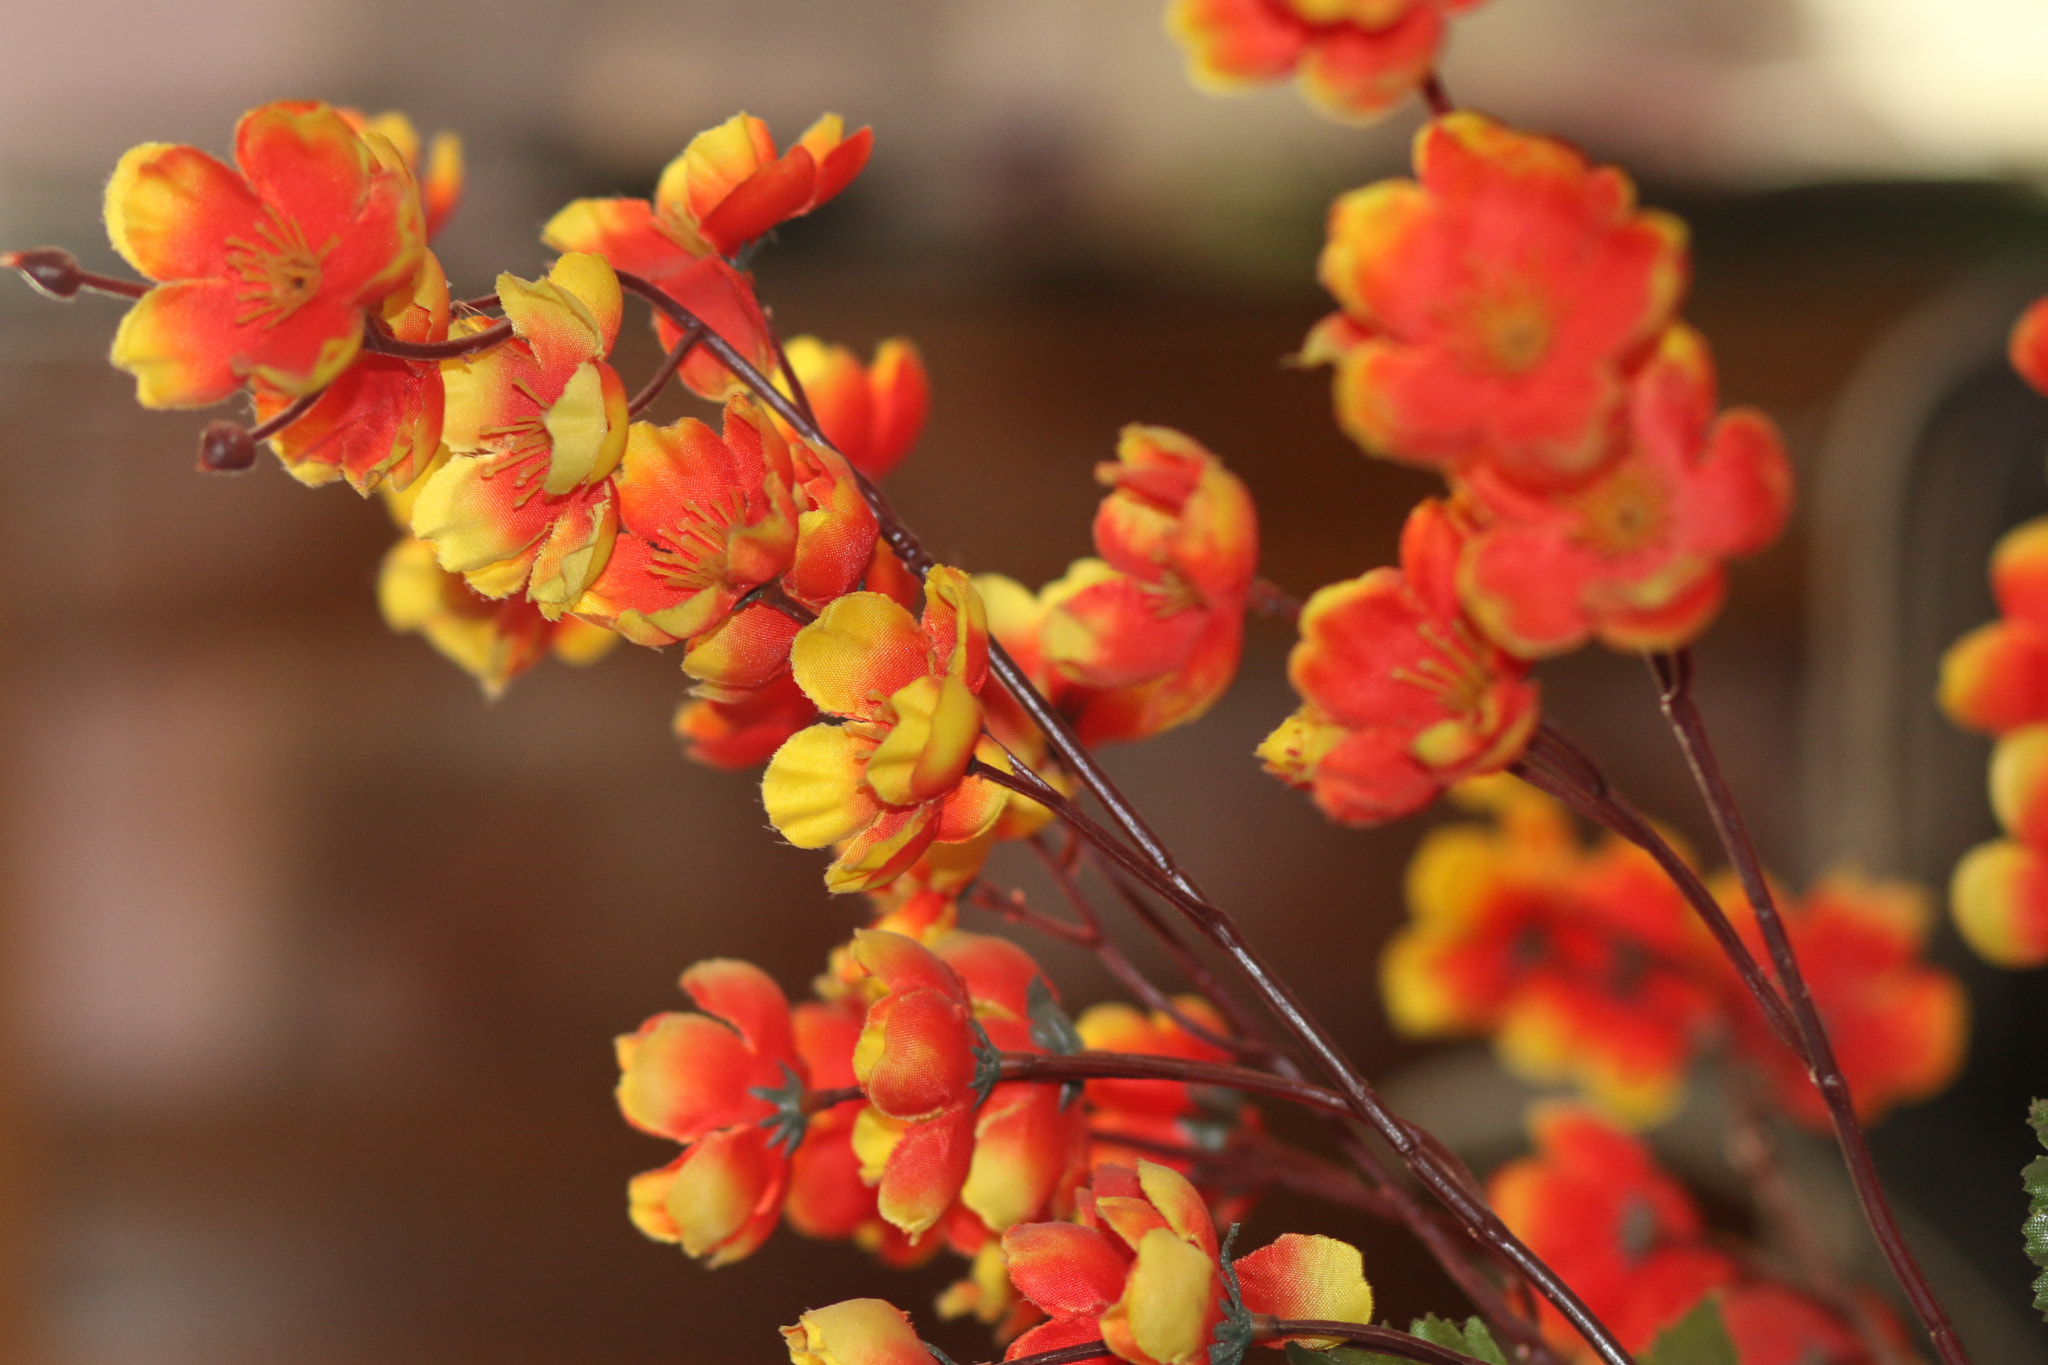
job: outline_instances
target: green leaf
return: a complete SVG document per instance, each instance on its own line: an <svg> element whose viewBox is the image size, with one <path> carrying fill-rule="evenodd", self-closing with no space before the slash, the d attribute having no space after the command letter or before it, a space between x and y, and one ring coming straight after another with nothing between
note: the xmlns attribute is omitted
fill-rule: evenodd
<svg viewBox="0 0 2048 1365"><path fill-rule="evenodd" d="M1737 1351L1726 1327L1719 1294L1710 1294L1701 1300L1690 1312L1657 1335L1647 1352L1639 1356L1643 1365L1738 1365Z"/></svg>
<svg viewBox="0 0 2048 1365"><path fill-rule="evenodd" d="M1084 1050L1085 1044L1071 1018L1053 997L1043 977L1034 976L1027 986L1027 1009L1032 1041L1047 1052L1059 1055L1070 1055Z"/></svg>
<svg viewBox="0 0 2048 1365"><path fill-rule="evenodd" d="M2048 1156L2034 1158L2022 1171L2023 1185L2030 1198L2028 1217L2023 1226L2024 1245L2029 1259L2045 1272L2034 1280L2034 1308L2048 1319ZM2048 1101L2036 1099L2030 1103L2028 1119L2043 1147L2048 1149Z"/></svg>
<svg viewBox="0 0 2048 1365"><path fill-rule="evenodd" d="M1490 1365L1507 1365L1506 1358L1484 1322L1476 1316L1469 1318L1462 1329L1451 1321L1430 1315L1411 1323L1410 1334L1434 1344L1458 1351Z"/></svg>

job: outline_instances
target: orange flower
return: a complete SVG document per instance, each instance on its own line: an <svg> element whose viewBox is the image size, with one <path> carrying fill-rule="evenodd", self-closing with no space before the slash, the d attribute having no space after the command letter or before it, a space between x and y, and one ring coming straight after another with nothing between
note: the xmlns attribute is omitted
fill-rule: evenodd
<svg viewBox="0 0 2048 1365"><path fill-rule="evenodd" d="M253 377L294 398L333 382L358 354L367 315L413 276L425 243L422 211L412 177L385 138L360 136L336 109L313 102L278 102L244 114L234 133L237 170L192 147L150 142L131 150L118 162L104 197L107 228L115 249L140 273L158 283L124 317L113 341L112 363L136 375L138 401L151 408L201 407L221 401Z"/></svg>
<svg viewBox="0 0 2048 1365"><path fill-rule="evenodd" d="M2010 337L2009 358L2016 371L2038 391L2048 395L2048 297L2036 301L2026 309L2016 323Z"/></svg>
<svg viewBox="0 0 2048 1365"><path fill-rule="evenodd" d="M1485 639L1461 613L1453 585L1465 533L1446 506L1431 499L1411 512L1402 537L1400 569L1385 568L1321 589L1304 605L1299 622L1301 638L1289 657L1289 678L1306 704L1263 741L1258 752L1268 771L1293 786L1309 789L1326 816L1343 823L1366 826L1418 811L1455 781L1503 769L1519 755L1538 719L1536 686L1526 680L1527 667Z"/></svg>
<svg viewBox="0 0 2048 1365"><path fill-rule="evenodd" d="M1342 309L1312 331L1302 357L1335 364L1337 415L1347 431L1372 454L1434 467L1466 470L1485 463L1506 479L1539 488L1587 478L1619 450L1613 438L1623 404L1625 372L1668 326L1686 282L1687 260L1684 225L1667 214L1636 210L1632 183L1615 167L1594 167L1564 143L1511 130L1476 113L1458 112L1432 120L1416 135L1416 181L1389 179L1345 195L1334 204L1318 273Z"/></svg>
<svg viewBox="0 0 2048 1365"><path fill-rule="evenodd" d="M661 175L652 201L621 198L576 200L557 213L543 229L543 242L556 249L605 255L616 269L645 277L702 320L765 374L776 369L768 329L747 276L722 259L787 218L808 213L840 192L864 167L873 138L866 127L848 137L838 115L824 115L780 158L764 123L743 113L697 135ZM679 377L699 395L720 400L743 386L701 347L686 360ZM663 347L673 347L681 332L658 312L654 321Z"/></svg>
<svg viewBox="0 0 2048 1365"><path fill-rule="evenodd" d="M1643 1143L1568 1105L1542 1105L1529 1118L1538 1153L1502 1166L1489 1183L1489 1199L1505 1223L1564 1279L1629 1352L1640 1353L1711 1293L1720 1294L1721 1312L1741 1365L1791 1365L1808 1360L1844 1365L1875 1365L1874 1359L1839 1314L1808 1296L1750 1270L1710 1238L1695 1202L1656 1162ZM1576 1358L1593 1359L1579 1337L1547 1302L1540 1305L1546 1336ZM1888 1313L1872 1302L1872 1315L1880 1330L1893 1331Z"/></svg>
<svg viewBox="0 0 2048 1365"><path fill-rule="evenodd" d="M2015 527L2000 538L1990 557L1990 580L2002 618L1970 632L1954 643L1943 656L1937 697L1945 713L1959 726L1996 736L2030 723L2048 721L2048 517L2039 517Z"/></svg>
<svg viewBox="0 0 2048 1365"><path fill-rule="evenodd" d="M1980 956L1997 965L2012 968L2030 968L2048 961L2048 855L2013 839L1996 839L1975 846L1959 860L1953 871L1950 888L1951 915L1961 935Z"/></svg>
<svg viewBox="0 0 2048 1365"><path fill-rule="evenodd" d="M522 591L552 618L569 609L604 568L617 532L618 509L612 478L627 445L627 400L621 377L606 361L619 327L623 301L614 272L600 257L572 254L560 258L543 281L524 281L505 273L496 280L501 305L514 327L515 339L445 368L448 402L443 435L454 457L428 477L413 506L413 532L434 545L444 568L464 575L485 596L500 597Z"/></svg>
<svg viewBox="0 0 2048 1365"><path fill-rule="evenodd" d="M1233 680L1241 650L1244 609L1259 552L1256 513L1245 486L1199 443L1173 429L1132 424L1121 431L1117 461L1097 465L1096 478L1112 490L1101 502L1093 527L1099 560L1081 560L1043 594L1040 648L1046 667L1073 686L1077 733L1086 741L1147 737L1203 715Z"/></svg>
<svg viewBox="0 0 2048 1365"><path fill-rule="evenodd" d="M1779 909L1863 1123L1874 1122L1896 1104L1926 1099L1947 1087L1959 1070L1967 1045L1969 1001L1955 976L1923 960L1934 913L1926 890L1909 882L1873 880L1844 870L1821 879L1801 901L1780 896ZM1824 1130L1829 1122L1826 1109L1802 1062L1771 1035L1748 993L1730 979L1741 1044L1766 1071L1780 1107L1803 1123ZM1760 961L1767 956L1747 900L1731 877L1722 877L1716 894Z"/></svg>
<svg viewBox="0 0 2048 1365"><path fill-rule="evenodd" d="M1542 657L1574 649L1591 636L1624 651L1670 650L1687 644L1705 628L1724 598L1727 558L1753 553L1771 543L1784 524L1791 500L1791 475L1776 428L1760 412L1741 408L1714 419L1714 381L1710 356L1699 334L1681 324L1668 328L1657 352L1632 381L1628 453L1571 491L1532 492L1482 464L1460 485L1478 510L1479 528L1467 543L1458 573L1464 607L1494 641L1521 657Z"/></svg>
<svg viewBox="0 0 2048 1365"><path fill-rule="evenodd" d="M872 479L881 479L901 461L920 435L930 406L929 379L915 346L905 338L891 338L879 343L872 366L864 366L850 350L806 335L790 338L784 351L827 441L854 467ZM778 376L777 383L788 393L787 379Z"/></svg>
<svg viewBox="0 0 2048 1365"><path fill-rule="evenodd" d="M1692 1056L1719 1026L1719 1003L1710 980L1694 974L1697 930L1683 899L1646 855L1612 837L1591 851L1581 845L1567 813L1547 797L1502 778L1473 796L1499 803L1499 825L1441 825L1426 835L1407 869L1408 925L1389 943L1381 963L1382 995L1395 1027L1412 1036L1490 1035L1505 1065L1536 1082L1571 1081L1616 1116L1635 1124L1655 1122L1676 1108Z"/></svg>
<svg viewBox="0 0 2048 1365"><path fill-rule="evenodd" d="M1191 79L1207 90L1232 91L1298 74L1303 90L1314 104L1333 117L1353 121L1375 120L1419 87L1434 66L1446 27L1446 16L1474 7L1479 0L1173 0L1167 15L1167 29L1188 51Z"/></svg>
<svg viewBox="0 0 2048 1365"><path fill-rule="evenodd" d="M1731 1284L1738 1277L1734 1259L1709 1246L1700 1212L1684 1189L1659 1168L1642 1142L1570 1105L1536 1106L1528 1119L1537 1154L1507 1163L1488 1182L1489 1201L1510 1228L1557 1272L1632 1353L1641 1350L1711 1290ZM1547 1335L1566 1348L1577 1338L1548 1303L1541 1306Z"/></svg>
<svg viewBox="0 0 2048 1365"><path fill-rule="evenodd" d="M993 1232L1052 1211L1079 1171L1086 1139L1081 1110L1062 1104L1059 1085L993 1080L997 1051L1043 1051L1031 1038L1029 987L1043 976L1030 956L1005 939L953 931L931 934L928 947L898 933L865 931L855 935L854 954L880 986L855 1051L853 1069L871 1102L854 1123L853 1142L884 1219L916 1238L958 1205L977 1226Z"/></svg>
<svg viewBox="0 0 2048 1365"><path fill-rule="evenodd" d="M418 632L439 652L477 680L488 697L497 698L511 682L549 654L576 665L590 664L608 653L620 638L611 632L568 617L551 621L522 597L494 600L481 597L459 576L440 569L431 545L405 536L387 553L380 569L377 590L380 610L393 632Z"/></svg>
<svg viewBox="0 0 2048 1365"><path fill-rule="evenodd" d="M342 477L361 494L382 486L403 490L428 469L441 449L445 394L440 365L376 354L359 354L305 412L271 438L270 444L294 478L314 487ZM423 251L413 282L386 298L377 312L394 337L410 342L436 342L448 338L452 303L445 275L432 251ZM257 418L266 422L293 403L293 396L256 378L251 385Z"/></svg>
<svg viewBox="0 0 2048 1365"><path fill-rule="evenodd" d="M1207 1207L1189 1181L1166 1166L1140 1159L1135 1169L1111 1164L1096 1167L1092 1190L1082 1196L1079 1223L1035 1223L1012 1227L1002 1238L1013 1284L1052 1319L1015 1340L1005 1356L1012 1359L1101 1339L1115 1356L1138 1365L1192 1365L1205 1360L1215 1327L1223 1313L1218 1239ZM1333 1239L1291 1234L1233 1263L1247 1312L1278 1317L1370 1322L1374 1300L1357 1250Z"/></svg>
<svg viewBox="0 0 2048 1365"><path fill-rule="evenodd" d="M464 184L463 146L460 137L451 131L437 131L426 148L426 172L419 174L422 148L419 134L407 116L394 110L368 118L355 109L342 108L337 111L360 133L380 135L390 142L419 182L423 202L425 237L431 242L460 201Z"/></svg>
<svg viewBox="0 0 2048 1365"><path fill-rule="evenodd" d="M650 1238L679 1243L688 1254L719 1266L746 1257L764 1241L779 1220L790 1165L772 1093L803 1082L789 1008L775 982L753 965L723 958L697 963L682 975L682 986L704 1013L665 1013L649 1019L634 1033L616 1040L622 1076L616 1093L622 1113L635 1128L685 1144L683 1154L669 1165L634 1178L629 1189L633 1220Z"/></svg>
<svg viewBox="0 0 2048 1365"><path fill-rule="evenodd" d="M613 480L621 529L604 570L575 603L573 610L641 645L662 646L703 634L723 622L746 592L780 577L795 560L799 514L791 485L793 474L788 445L749 398L736 395L726 403L723 439L696 418L684 418L665 428L637 422L630 426L623 458Z"/></svg>
<svg viewBox="0 0 2048 1365"><path fill-rule="evenodd" d="M792 1365L931 1365L932 1358L900 1309L880 1299L855 1299L801 1314L798 1324L782 1329Z"/></svg>
<svg viewBox="0 0 2048 1365"><path fill-rule="evenodd" d="M817 719L817 709L786 670L766 685L745 691L732 700L701 696L686 702L678 709L673 722L674 733L685 743L688 758L721 769L744 769L766 762L785 741Z"/></svg>
<svg viewBox="0 0 2048 1365"><path fill-rule="evenodd" d="M987 673L987 633L982 604L965 574L940 565L926 577L927 602L922 622L882 593L858 592L838 598L796 636L789 659L796 682L821 710L846 722L813 726L792 737L771 759L761 789L770 820L792 844L812 848L848 841L827 874L827 887L839 891L871 889L898 876L932 842L960 843L976 838L1002 814L1007 793L993 783L966 774L973 759L1006 767L1001 750L983 735L979 692Z"/></svg>
<svg viewBox="0 0 2048 1365"><path fill-rule="evenodd" d="M1218 1095L1175 1080L1092 1079L1084 1084L1094 1142L1094 1161L1130 1161L1139 1153L1117 1141L1118 1136L1168 1143L1201 1145L1245 1121L1255 1121L1256 1111L1243 1105L1225 1128L1216 1106ZM1083 1045L1090 1050L1206 1061L1227 1061L1229 1053L1187 1031L1174 1018L1160 1011L1145 1012L1122 1002L1103 1002L1083 1011L1074 1024ZM1218 1013L1198 996L1181 996L1173 1002L1184 1015L1219 1035L1227 1032ZM1153 1156L1186 1174L1191 1161Z"/></svg>

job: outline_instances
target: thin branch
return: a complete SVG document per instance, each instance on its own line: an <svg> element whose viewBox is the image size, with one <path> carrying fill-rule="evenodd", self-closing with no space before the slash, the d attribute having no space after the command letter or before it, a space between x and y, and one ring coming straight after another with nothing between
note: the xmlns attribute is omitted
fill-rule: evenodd
<svg viewBox="0 0 2048 1365"><path fill-rule="evenodd" d="M1254 1333L1263 1340L1286 1336L1334 1337L1390 1355L1434 1365L1483 1365L1476 1358L1393 1329L1363 1324L1321 1320L1279 1320L1254 1318Z"/></svg>
<svg viewBox="0 0 2048 1365"><path fill-rule="evenodd" d="M362 344L364 351L406 360L425 362L459 358L489 349L510 339L514 333L512 321L504 320L482 331L437 342L412 342L393 336L366 318Z"/></svg>
<svg viewBox="0 0 2048 1365"><path fill-rule="evenodd" d="M1968 1358L1950 1321L1900 1229L1880 1181L1844 1075L1811 995L1748 829L1720 767L1692 692L1694 669L1690 650L1650 656L1649 663L1658 686L1660 702L1750 904L1797 1026L1797 1048L1823 1100L1866 1219L1886 1259L1945 1365L1966 1365Z"/></svg>
<svg viewBox="0 0 2048 1365"><path fill-rule="evenodd" d="M685 330L674 346L670 348L661 364L640 391L628 402L628 416L637 416L656 400L703 336L704 326L701 322Z"/></svg>
<svg viewBox="0 0 2048 1365"><path fill-rule="evenodd" d="M1308 1011L1304 1003L1242 935L1232 918L1208 901L1058 713L998 643L990 641L990 670L1042 732L1058 759L1087 787L1115 824L1139 848L1136 855L1043 782L1036 783L1052 801L1028 789L1024 793L1056 809L1067 822L1169 901L1224 953L1289 1032L1340 1087L1350 1112L1378 1133L1440 1201L1479 1239L1493 1246L1542 1292L1607 1365L1631 1365L1628 1353L1563 1280L1512 1233L1484 1201L1475 1199L1432 1151L1417 1142L1409 1128L1387 1108L1328 1031ZM821 432L725 339L708 330L704 344L767 405L806 438L829 447ZM935 562L872 482L854 470L855 483L876 515L879 529L906 568L922 576ZM642 277L620 271L621 286L644 297L680 328L698 320L692 313Z"/></svg>

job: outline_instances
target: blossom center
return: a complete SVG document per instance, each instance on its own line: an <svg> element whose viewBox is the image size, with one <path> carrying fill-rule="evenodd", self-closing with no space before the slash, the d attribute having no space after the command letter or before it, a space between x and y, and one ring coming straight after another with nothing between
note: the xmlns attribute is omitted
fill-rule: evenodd
<svg viewBox="0 0 2048 1365"><path fill-rule="evenodd" d="M1506 374L1523 374L1533 369L1546 358L1553 338L1551 322L1542 306L1535 299L1521 298L1491 301L1479 310L1477 332L1485 357L1491 368Z"/></svg>
<svg viewBox="0 0 2048 1365"><path fill-rule="evenodd" d="M323 251L313 251L296 223L278 216L273 209L255 229L257 242L240 236L226 239L225 263L243 283L235 298L242 308L234 320L236 326L260 325L268 330L282 323L320 291Z"/></svg>
<svg viewBox="0 0 2048 1365"><path fill-rule="evenodd" d="M1623 469L1585 492L1579 499L1580 524L1573 538L1603 558L1618 559L1663 543L1669 533L1671 522L1668 493L1661 482L1640 468Z"/></svg>

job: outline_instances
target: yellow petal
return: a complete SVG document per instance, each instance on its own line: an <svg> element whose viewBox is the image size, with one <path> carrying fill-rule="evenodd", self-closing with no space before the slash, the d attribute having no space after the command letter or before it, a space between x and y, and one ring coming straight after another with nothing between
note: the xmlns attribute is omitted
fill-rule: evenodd
<svg viewBox="0 0 2048 1365"><path fill-rule="evenodd" d="M889 805L906 806L937 798L955 787L965 774L981 734L982 712L978 698L955 675L927 675L898 690L889 701L896 722L868 760L865 779L878 796Z"/></svg>
<svg viewBox="0 0 2048 1365"><path fill-rule="evenodd" d="M771 822L783 836L798 847L821 848L848 838L867 827L879 810L873 798L861 789L861 762L866 745L838 726L814 725L789 738L770 759L762 783L763 802Z"/></svg>

